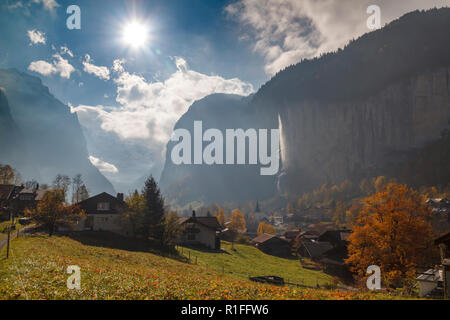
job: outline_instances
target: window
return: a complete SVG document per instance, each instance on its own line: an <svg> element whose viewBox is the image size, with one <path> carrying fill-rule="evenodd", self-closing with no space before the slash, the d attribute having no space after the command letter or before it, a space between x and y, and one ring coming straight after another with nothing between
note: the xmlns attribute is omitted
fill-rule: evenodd
<svg viewBox="0 0 450 320"><path fill-rule="evenodd" d="M108 202L99 202L97 205L97 210L102 211L106 211L110 209L110 203Z"/></svg>

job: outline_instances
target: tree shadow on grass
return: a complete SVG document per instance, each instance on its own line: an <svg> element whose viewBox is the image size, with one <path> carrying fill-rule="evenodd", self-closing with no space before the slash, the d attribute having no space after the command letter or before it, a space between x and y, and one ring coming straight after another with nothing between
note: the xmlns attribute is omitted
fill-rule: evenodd
<svg viewBox="0 0 450 320"><path fill-rule="evenodd" d="M63 235L68 237L85 245L114 249L137 252L146 252L184 262L186 262L186 258L179 255L176 251L161 247L156 241L126 237L112 232L102 231L78 231L76 232L61 232L57 235Z"/></svg>
<svg viewBox="0 0 450 320"><path fill-rule="evenodd" d="M226 254L230 255L230 253L222 249L216 250L218 249L212 249L205 246L197 245L181 245L183 246L179 246L187 250L193 250L202 252L207 253L211 253Z"/></svg>

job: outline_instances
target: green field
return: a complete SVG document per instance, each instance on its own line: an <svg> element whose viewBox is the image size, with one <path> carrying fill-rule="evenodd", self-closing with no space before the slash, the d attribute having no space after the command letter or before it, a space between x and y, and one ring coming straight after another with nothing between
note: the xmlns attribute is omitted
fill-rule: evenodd
<svg viewBox="0 0 450 320"><path fill-rule="evenodd" d="M186 257L190 257L192 263L212 269L221 273L230 274L242 278L247 279L251 276L262 276L273 275L281 277L287 282L316 287L317 283L321 286L333 284L334 281L332 277L322 272L306 269L301 267L299 260L293 257L292 259L281 258L266 254L252 246L239 244L234 244L234 250L230 242L222 242L222 252L207 252L190 248L177 248L179 253Z"/></svg>
<svg viewBox="0 0 450 320"><path fill-rule="evenodd" d="M291 276L296 272L295 261L285 260L264 255L264 267L257 260L260 253L249 247L236 246L237 250L226 259L222 254L198 252L200 265L189 264L174 258L164 257L154 253L144 252L138 247L129 247L126 251L127 243L122 239L113 239L114 236L90 233L81 235L49 237L43 234L21 237L12 241L10 260L5 258L5 248L0 253L0 299L380 299L397 298L379 294L347 292L321 289L304 289L287 286L282 287L255 283L247 280L245 269L250 268L257 272ZM66 286L68 275L66 271L69 265L78 265L81 269L81 290L69 290ZM298 280L310 275L316 279L326 281L326 276L307 270L299 270ZM217 271L226 262L229 274ZM202 259L210 261L208 267L201 263ZM122 249L115 249L116 245Z"/></svg>

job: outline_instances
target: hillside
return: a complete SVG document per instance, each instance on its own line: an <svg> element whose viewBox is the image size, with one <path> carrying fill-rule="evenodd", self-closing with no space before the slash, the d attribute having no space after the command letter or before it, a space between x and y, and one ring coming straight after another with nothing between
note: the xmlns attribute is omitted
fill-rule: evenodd
<svg viewBox="0 0 450 320"><path fill-rule="evenodd" d="M0 110L10 109L8 113L0 111L0 126L6 128L10 127L15 129L5 130L0 128L0 133L5 134L0 140L0 149L6 151L0 153L0 163L7 163L19 171L25 181L35 179L41 183L51 183L57 174L65 174L71 176L81 173L91 193L109 192L114 195L114 189L112 185L88 159L89 155L83 133L76 114L72 114L69 108L51 94L48 88L44 86L39 78L18 71L14 69L0 70L0 85L2 92L0 99ZM13 141L14 150L9 152L7 142Z"/></svg>
<svg viewBox="0 0 450 320"><path fill-rule="evenodd" d="M12 243L12 258L7 261L4 257L5 251L0 252L0 299L390 299L398 297L381 294L346 292L321 289L303 289L291 287L282 287L258 284L230 274L223 274L200 265L194 265L158 255L137 250L131 251L101 247L102 239L95 239L93 235L77 240L66 237L39 235L16 239ZM78 265L81 269L81 288L79 292L66 289L66 268L70 265Z"/></svg>

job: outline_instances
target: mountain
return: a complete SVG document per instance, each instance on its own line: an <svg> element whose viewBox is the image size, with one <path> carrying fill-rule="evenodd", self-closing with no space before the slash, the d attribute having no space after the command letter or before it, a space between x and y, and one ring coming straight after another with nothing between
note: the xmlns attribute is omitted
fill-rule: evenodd
<svg viewBox="0 0 450 320"><path fill-rule="evenodd" d="M278 177L277 186L279 193L298 194L310 191L325 183L338 183L383 173L407 160L411 150L423 148L439 139L442 131L448 127L450 116L450 89L449 85L450 59L450 44L447 39L450 28L450 8L410 12L381 29L367 34L348 44L345 48L310 60L306 60L282 70L263 86L254 96L243 99L246 103L245 107L228 108L228 101L225 97L222 102L204 99L203 110L212 121L223 123L230 128L236 128L248 109L252 114L265 120L255 124L269 128L279 127L281 134L281 156L282 170ZM264 181L265 177L257 175L246 176L244 185L224 187L248 173L244 167L224 175L220 174L221 166L210 166L207 172L192 165L182 169L187 182L166 177L163 184L167 186L176 181L186 189L195 188L196 192L185 198L192 201L227 192L230 198L259 198L264 196L256 192L250 195L247 189L260 188L273 190L272 180ZM196 118L194 104L184 116L183 127L189 127ZM168 171L178 171L166 156L166 167Z"/></svg>
<svg viewBox="0 0 450 320"><path fill-rule="evenodd" d="M208 202L240 201L269 197L276 191L276 176L260 176L260 165L209 165L205 164L191 165L175 165L171 160L171 151L177 143L172 141L167 144L166 163L160 179L160 185L166 197L177 204L185 204L194 200ZM254 129L276 127L272 125L272 119L258 113L256 109L250 104L251 97L244 97L236 95L214 94L195 102L183 116L177 122L174 129L185 128L191 133L191 139L194 135L194 121L202 121L203 132L211 128L219 129L225 135L225 130L229 128ZM202 143L205 148L208 143ZM193 154L193 144L190 152Z"/></svg>
<svg viewBox="0 0 450 320"><path fill-rule="evenodd" d="M0 96L0 112L2 138L0 142L0 163L7 163L18 170L22 175L24 179L35 179L42 183L51 183L58 173L73 176L80 172L91 194L103 192L115 193L113 186L90 162L85 140L76 114L72 114L67 106L55 98L43 84L39 78L20 72L14 69L0 70L0 85L4 94Z"/></svg>
<svg viewBox="0 0 450 320"><path fill-rule="evenodd" d="M4 92L4 89L0 87L0 151L1 149L0 158L0 164L5 164L14 163L22 168L26 167L31 169L34 166L28 160L29 158L26 145L25 145L22 133L15 122L12 118L8 101Z"/></svg>

